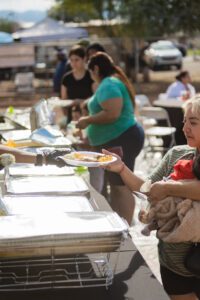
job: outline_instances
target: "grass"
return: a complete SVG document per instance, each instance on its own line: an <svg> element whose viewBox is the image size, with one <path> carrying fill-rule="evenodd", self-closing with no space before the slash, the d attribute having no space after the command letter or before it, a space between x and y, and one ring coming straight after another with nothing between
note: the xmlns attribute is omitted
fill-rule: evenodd
<svg viewBox="0 0 200 300"><path fill-rule="evenodd" d="M190 56L200 55L200 49L188 49L187 51L187 55Z"/></svg>

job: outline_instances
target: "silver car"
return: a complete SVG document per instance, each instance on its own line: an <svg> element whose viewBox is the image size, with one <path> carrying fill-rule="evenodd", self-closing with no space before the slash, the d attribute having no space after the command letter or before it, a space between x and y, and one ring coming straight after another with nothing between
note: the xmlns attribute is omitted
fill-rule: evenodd
<svg viewBox="0 0 200 300"><path fill-rule="evenodd" d="M157 41L159 42L152 43L145 51L145 59L150 68L154 70L166 69L170 69L173 65L177 67L177 69L181 69L182 65L182 55L179 49L170 41Z"/></svg>

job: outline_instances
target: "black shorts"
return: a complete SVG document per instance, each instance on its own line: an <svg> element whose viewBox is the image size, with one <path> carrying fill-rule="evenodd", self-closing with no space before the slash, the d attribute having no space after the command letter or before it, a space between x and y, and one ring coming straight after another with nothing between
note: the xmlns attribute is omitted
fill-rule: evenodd
<svg viewBox="0 0 200 300"><path fill-rule="evenodd" d="M200 278L194 277L190 277L182 276L173 272L165 267L161 265L160 270L161 276L163 284L163 286L168 295L183 295L193 293L197 293L195 294L200 295Z"/></svg>
<svg viewBox="0 0 200 300"><path fill-rule="evenodd" d="M135 160L138 155L142 149L143 148L144 140L144 133L143 129L140 125L136 123L135 125L131 127L118 137L101 146L98 146L98 150L101 151L102 149L106 149L111 150L108 148L117 147L121 147L122 149L123 155L122 159L127 167L132 170L134 169ZM106 171L106 177L111 185L124 185L124 183L119 175L115 173Z"/></svg>

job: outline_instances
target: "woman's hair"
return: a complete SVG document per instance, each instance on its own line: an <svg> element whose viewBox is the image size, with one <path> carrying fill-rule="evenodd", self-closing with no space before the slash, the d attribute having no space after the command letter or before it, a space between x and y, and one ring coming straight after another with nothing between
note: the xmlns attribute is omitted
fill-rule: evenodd
<svg viewBox="0 0 200 300"><path fill-rule="evenodd" d="M183 108L184 112L187 112L190 108L192 112L200 118L200 94L196 94L196 95L188 100L184 103ZM193 172L196 178L200 180L200 153L198 153L194 160L193 165Z"/></svg>
<svg viewBox="0 0 200 300"><path fill-rule="evenodd" d="M74 46L70 49L68 57L69 55L69 57L73 55L74 55L78 56L83 59L86 57L86 53L85 48L79 45L76 45Z"/></svg>
<svg viewBox="0 0 200 300"><path fill-rule="evenodd" d="M187 71L181 71L177 76L176 74L175 79L180 81L185 77L189 75L189 72Z"/></svg>
<svg viewBox="0 0 200 300"><path fill-rule="evenodd" d="M111 57L107 54L103 52L97 52L97 53L93 55L90 59L88 63L88 69L94 70L94 66L98 66L99 70L99 75L101 79L103 79L110 76L114 76L118 78L124 83L128 90L130 97L132 101L133 107L135 107L135 92L132 85L127 77L120 67L116 66L113 61Z"/></svg>
<svg viewBox="0 0 200 300"><path fill-rule="evenodd" d="M183 108L184 112L187 112L190 108L193 114L194 112L194 114L199 116L200 119L200 94L197 94L188 100L183 104Z"/></svg>
<svg viewBox="0 0 200 300"><path fill-rule="evenodd" d="M194 159L192 170L195 176L199 181L200 179L200 154L197 154L197 155Z"/></svg>

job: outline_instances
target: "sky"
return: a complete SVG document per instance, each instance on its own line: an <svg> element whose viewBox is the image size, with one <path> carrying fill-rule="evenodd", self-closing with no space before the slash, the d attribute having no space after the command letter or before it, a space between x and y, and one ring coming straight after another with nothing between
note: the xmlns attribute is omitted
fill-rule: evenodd
<svg viewBox="0 0 200 300"><path fill-rule="evenodd" d="M5 10L20 11L20 12L28 10L40 10L44 11L48 9L54 4L55 0L0 0L0 10Z"/></svg>

